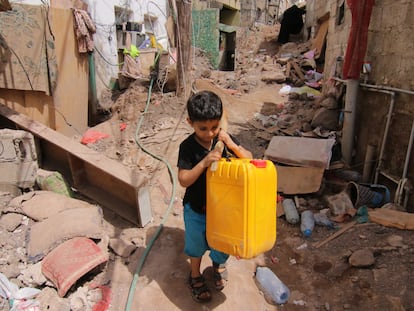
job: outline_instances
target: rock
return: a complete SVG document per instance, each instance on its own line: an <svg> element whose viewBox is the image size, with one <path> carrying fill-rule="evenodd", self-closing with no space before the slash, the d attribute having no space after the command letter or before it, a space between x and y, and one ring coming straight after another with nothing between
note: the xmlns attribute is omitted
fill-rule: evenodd
<svg viewBox="0 0 414 311"><path fill-rule="evenodd" d="M301 130L304 132L310 132L312 131L312 127L311 127L310 123L306 122L302 124L302 126Z"/></svg>
<svg viewBox="0 0 414 311"><path fill-rule="evenodd" d="M336 216L340 215L349 214L350 210L354 210L352 201L351 200L348 194L344 191L340 192L340 193L332 195L326 195L324 198L332 214L332 215ZM352 214L353 214L357 211L353 211Z"/></svg>
<svg viewBox="0 0 414 311"><path fill-rule="evenodd" d="M282 83L286 81L286 78L284 74L280 72L277 72L273 73L268 73L263 75L262 74L261 81L268 83L272 83L274 82L278 83Z"/></svg>
<svg viewBox="0 0 414 311"><path fill-rule="evenodd" d="M70 311L70 304L68 300L59 297L55 289L49 287L45 287L39 295L37 295L36 299L39 303L39 310L58 311Z"/></svg>
<svg viewBox="0 0 414 311"><path fill-rule="evenodd" d="M87 310L88 307L90 307L89 304L87 297L88 292L88 288L86 287L79 287L76 291L76 292L71 295L70 300L70 310L76 311L80 311Z"/></svg>
<svg viewBox="0 0 414 311"><path fill-rule="evenodd" d="M320 127L327 130L336 130L338 126L338 122L339 112L340 111L327 109L323 107L322 106L315 114L312 120L311 124L313 128Z"/></svg>
<svg viewBox="0 0 414 311"><path fill-rule="evenodd" d="M16 278L20 275L20 269L18 263L12 263L14 264L10 264L2 266L1 265L1 270L4 275L9 279Z"/></svg>
<svg viewBox="0 0 414 311"><path fill-rule="evenodd" d="M43 274L42 275L41 266L41 262L35 263L37 264L27 266L27 268L26 269L21 271L21 275L19 276L19 280L21 280L25 285L33 287L37 287L44 284L47 280Z"/></svg>
<svg viewBox="0 0 414 311"><path fill-rule="evenodd" d="M13 213L10 213L3 215L0 220L0 227L2 227L6 229L7 231L11 232L15 230L21 223L23 219L23 216L19 214Z"/></svg>
<svg viewBox="0 0 414 311"><path fill-rule="evenodd" d="M333 97L329 96L321 100L319 104L320 106L330 110L333 109L339 109L337 100Z"/></svg>
<svg viewBox="0 0 414 311"><path fill-rule="evenodd" d="M123 239L115 238L111 239L110 238L109 244L110 248L118 255L122 257L129 257L132 253L137 247L133 244L130 242Z"/></svg>
<svg viewBox="0 0 414 311"><path fill-rule="evenodd" d="M406 246L403 242L403 238L401 236L397 235L393 235L387 238L387 242L390 246L397 247L402 247Z"/></svg>
<svg viewBox="0 0 414 311"><path fill-rule="evenodd" d="M375 262L375 259L373 254L370 250L364 249L362 250L358 250L353 253L349 258L349 262L352 266L360 268L364 268L372 266Z"/></svg>

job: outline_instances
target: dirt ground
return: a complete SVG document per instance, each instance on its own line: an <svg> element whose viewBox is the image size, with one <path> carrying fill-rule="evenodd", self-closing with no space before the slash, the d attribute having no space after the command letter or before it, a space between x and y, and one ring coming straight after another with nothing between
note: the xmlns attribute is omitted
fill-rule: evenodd
<svg viewBox="0 0 414 311"><path fill-rule="evenodd" d="M323 241L349 223L340 223L336 230L316 226L310 239L304 239L298 225L288 225L283 215L277 219L277 240L273 249L251 260L231 258L229 264L230 280L228 286L221 292L213 292L213 302L203 305L193 302L185 285L190 263L182 253L183 243L183 227L181 201L184 190L178 184L175 194L176 201L173 206L171 214L165 216L168 198L172 190L169 174L163 164L157 165L157 171L147 170L149 166L154 169L154 162L143 164L143 171L147 171L152 182L152 205L155 217L154 224L145 229L147 233L146 242L158 231L156 224L166 219L164 227L149 253L134 293L134 310L143 310L287 310L414 310L413 263L413 245L412 232L383 226L373 223L356 224L333 240L319 247L315 243ZM284 95L279 95L281 84L267 84L260 81L262 63L271 63L280 48L274 41L274 31L271 27L246 34L245 47L240 51L238 68L233 72L208 71L207 78L224 91L220 95L232 98L225 102L229 115L229 131L237 137L245 147L251 150L256 158L262 158L270 138L255 125L256 114L269 115L277 111L277 106L290 100ZM142 131L138 134L142 144L159 156L164 157L175 169L179 143L191 132L185 121L185 103L171 94L154 93L151 105L143 121ZM256 265L268 266L290 289L291 294L287 304L280 306L269 304L257 287L253 276ZM141 250L129 258L127 264L115 259L113 268L114 272L111 283L117 294L114 298L114 305L123 305L131 276L143 254ZM327 208L322 192L301 197L306 207L315 210ZM368 266L355 266L350 263L350 256L362 250L368 251L374 258ZM115 105L123 105L122 111L131 111L124 106L137 104L143 112L143 101L138 103L131 94L133 87L118 98ZM202 261L211 286L211 279L208 256ZM195 72L206 72L202 61L196 61ZM232 95L227 90L239 90ZM120 112L121 119L127 117ZM330 191L328 186L323 192ZM138 86L138 92L144 91Z"/></svg>
<svg viewBox="0 0 414 311"><path fill-rule="evenodd" d="M130 310L215 310L219 311L234 310L264 311L270 310L414 310L414 256L414 242L411 231L392 228L369 222L357 223L334 239L319 247L316 243L323 241L350 223L339 223L336 229L316 226L310 238L306 239L301 234L299 225L290 225L282 215L277 220L277 240L272 249L254 259L239 259L231 257L228 264L229 274L229 283L222 292L212 290L213 300L205 305L193 301L186 283L189 271L189 261L183 253L183 224L181 200L185 190L172 180L167 163L175 177L179 143L192 131L186 123L185 103L172 93L163 93L155 88L151 94L151 102L141 122L141 117L146 108L148 85L135 81L127 90L116 94L108 94L106 107L111 107L106 121L96 126L97 130L110 134L110 138L89 146L131 167L138 167L141 173L149 179L153 222L140 229L109 211L104 210L107 234L112 237L122 236L137 245L137 249L128 257L121 257L111 253L110 260L104 270L95 277L95 281L110 285L112 294L109 310L125 310L129 303ZM279 48L274 41L274 28L265 28L257 32L251 30L246 35L238 69L233 72L218 72L207 69L201 61L194 64L196 76L207 76L214 85L221 88L229 115L229 132L236 136L245 147L251 150L255 158L262 158L269 142L270 136L257 126L256 114L271 114L271 110L288 101L287 96L278 94L282 84L265 84L259 78L263 74L260 64L272 58ZM257 265L269 267L286 284L290 291L289 301L283 305L273 305L267 301L255 283L254 272ZM322 196L330 191L330 187L325 187L322 192L299 196L303 204L302 209L318 210L328 208ZM212 288L212 279L209 259L205 255L202 264L207 280ZM127 127L122 133L116 131L121 123ZM369 264L364 265L365 256L370 256ZM143 145L150 155L138 146ZM349 258L356 258L360 265ZM239 90L235 95L230 90ZM360 251L365 251L364 255L358 255ZM161 161L150 154L165 160ZM9 310L5 306L0 310Z"/></svg>

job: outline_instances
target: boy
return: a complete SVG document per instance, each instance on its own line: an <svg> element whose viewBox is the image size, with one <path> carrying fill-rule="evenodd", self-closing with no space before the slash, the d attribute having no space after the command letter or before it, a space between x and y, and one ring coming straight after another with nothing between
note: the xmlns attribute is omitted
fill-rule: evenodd
<svg viewBox="0 0 414 311"><path fill-rule="evenodd" d="M180 144L178 162L178 179L180 183L186 190L183 201L184 209L185 241L184 251L190 258L191 271L188 282L194 300L198 302L206 302L211 300L211 294L200 271L201 260L204 253L210 249L210 257L213 263L214 280L216 289L222 290L227 280L227 271L225 265L229 255L210 248L207 243L206 236L206 171L214 161L218 161L223 157L230 156L242 158L252 158L251 152L240 146L236 139L220 128L220 121L223 115L223 107L221 99L214 93L209 91L201 91L191 96L187 102L188 122L195 131ZM225 145L223 152L214 149L215 145L220 139Z"/></svg>

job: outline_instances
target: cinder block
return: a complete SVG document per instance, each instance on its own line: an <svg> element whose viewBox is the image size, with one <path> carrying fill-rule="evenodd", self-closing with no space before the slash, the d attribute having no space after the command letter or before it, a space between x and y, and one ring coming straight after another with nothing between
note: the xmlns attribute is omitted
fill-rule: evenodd
<svg viewBox="0 0 414 311"><path fill-rule="evenodd" d="M30 188L34 186L38 167L38 159L33 136L31 133L21 130L2 129L0 132L0 182L6 182L22 188Z"/></svg>

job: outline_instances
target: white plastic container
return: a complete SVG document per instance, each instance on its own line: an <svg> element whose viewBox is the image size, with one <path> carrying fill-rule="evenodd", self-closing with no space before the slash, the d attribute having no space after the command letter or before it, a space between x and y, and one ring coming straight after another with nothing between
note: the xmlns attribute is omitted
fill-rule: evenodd
<svg viewBox="0 0 414 311"><path fill-rule="evenodd" d="M300 217L295 204L293 200L288 198L285 198L282 203L284 210L286 221L291 224L295 224L299 223L300 219Z"/></svg>
<svg viewBox="0 0 414 311"><path fill-rule="evenodd" d="M301 212L301 231L305 237L310 237L314 228L315 224L315 220L314 217L313 212L309 210L308 210Z"/></svg>
<svg viewBox="0 0 414 311"><path fill-rule="evenodd" d="M325 213L322 213L318 212L320 213L315 213L314 216L315 224L321 226L325 226L331 229L334 228L334 224Z"/></svg>
<svg viewBox="0 0 414 311"><path fill-rule="evenodd" d="M255 275L259 289L262 291L266 299L269 303L276 304L283 304L287 302L290 295L290 291L288 287L267 267L257 267Z"/></svg>

